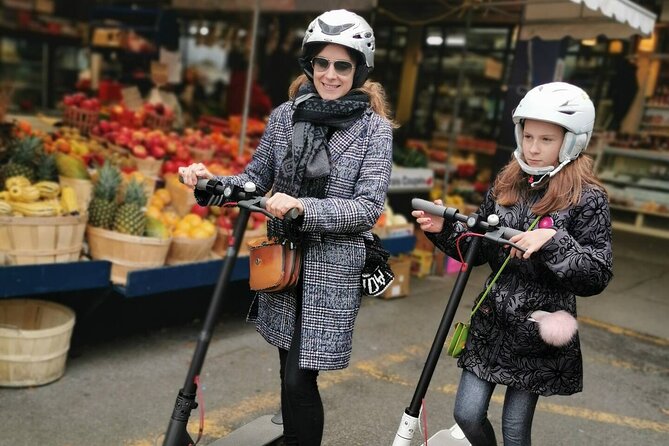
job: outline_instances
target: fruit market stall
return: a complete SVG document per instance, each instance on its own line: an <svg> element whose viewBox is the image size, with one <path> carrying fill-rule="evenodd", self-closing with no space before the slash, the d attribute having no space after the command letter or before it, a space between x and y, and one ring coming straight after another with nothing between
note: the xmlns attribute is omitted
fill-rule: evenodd
<svg viewBox="0 0 669 446"><path fill-rule="evenodd" d="M238 117L206 119L197 127L174 130L168 127L161 128L147 117L153 114L170 117L170 109L147 104L133 111L121 104L104 104L76 93L63 99L64 109L81 108L86 118L73 118L64 111L62 119L54 125L37 125L37 121L13 120L11 133L0 145L0 218L13 224L0 226L0 270L4 281L11 284L0 297L43 294L104 288L124 297L154 295L176 290L214 285L221 269L228 239L238 212L231 208L205 208L196 205L192 191L178 181L176 170L195 161L204 162L215 175L232 175L244 170L264 129L264 121L252 120L247 127L247 146L240 150L237 136L241 123ZM64 234L55 230L48 257L43 246L30 246L34 252L19 258L7 228L27 224L32 218L36 223L33 229L41 234L46 226L61 227L65 222L71 225L69 244L63 248ZM387 206L375 229L393 255L410 252L414 246L413 226ZM233 271L233 281L248 278L248 259L244 241ZM264 215L254 213L247 228L246 239L264 235L266 223ZM43 236L31 236L28 232L27 240L43 240ZM11 237L19 232L12 229Z"/></svg>

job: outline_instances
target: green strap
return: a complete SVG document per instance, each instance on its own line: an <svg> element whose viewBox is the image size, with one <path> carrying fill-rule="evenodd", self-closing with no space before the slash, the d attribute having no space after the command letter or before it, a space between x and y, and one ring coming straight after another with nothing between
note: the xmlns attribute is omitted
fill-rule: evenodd
<svg viewBox="0 0 669 446"><path fill-rule="evenodd" d="M484 292L484 293L472 311L470 315L470 321L474 314L478 309L489 293L491 289L495 283L510 260L512 254L509 254ZM542 216L537 216L530 226L529 225L528 231L532 230L538 222Z"/></svg>

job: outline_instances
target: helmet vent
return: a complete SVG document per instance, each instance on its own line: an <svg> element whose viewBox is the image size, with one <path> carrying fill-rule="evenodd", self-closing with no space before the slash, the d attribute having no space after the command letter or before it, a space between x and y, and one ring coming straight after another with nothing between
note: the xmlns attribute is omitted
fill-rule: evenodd
<svg viewBox="0 0 669 446"><path fill-rule="evenodd" d="M559 112L563 114L570 115L572 115L576 112L572 111L564 111L560 110Z"/></svg>
<svg viewBox="0 0 669 446"><path fill-rule="evenodd" d="M354 26L354 23L349 23L340 25L336 25L332 26L327 24L320 19L318 19L319 26L324 34L331 35L338 35L344 31Z"/></svg>

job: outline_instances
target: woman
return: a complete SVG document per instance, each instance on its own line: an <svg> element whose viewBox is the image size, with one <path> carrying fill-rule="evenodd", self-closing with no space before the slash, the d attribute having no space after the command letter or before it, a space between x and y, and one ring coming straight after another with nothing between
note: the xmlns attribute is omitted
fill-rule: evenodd
<svg viewBox="0 0 669 446"><path fill-rule="evenodd" d="M300 62L304 73L290 85L290 100L277 108L271 115L264 135L251 161L242 174L221 179L239 186L252 180L263 195L273 188L273 195L267 200L266 209L280 219L292 208L297 208L301 215L296 225L281 220L269 222L268 232L300 241L303 259L302 274L296 290L273 294L259 293L248 315L263 337L279 349L282 410L286 445L320 445L323 429L323 408L317 384L318 371L347 368L351 354L353 325L361 302L361 276L366 256L366 241L372 238L370 230L382 212L390 176L392 160L392 126L381 85L365 80L373 67L374 35L368 23L356 14L343 10L325 12L310 24L304 37ZM186 184L193 186L199 178L213 177L201 163L179 170ZM200 204L221 204L222 197L208 197L196 192Z"/></svg>
<svg viewBox="0 0 669 446"><path fill-rule="evenodd" d="M517 146L514 157L500 173L479 211L483 215L498 214L501 225L526 231L510 239L526 250L506 249L484 242L476 264L489 263L493 270L486 287L509 253L512 258L472 318L470 336L457 365L463 369L455 404L454 418L473 446L496 445L495 433L487 417L489 401L496 384L507 385L502 418L504 446L531 445L531 424L539 395L568 395L582 391L582 360L575 320L568 315L576 316L576 296L594 296L604 289L612 277L611 226L606 193L593 174L591 158L581 154L589 143L595 116L594 106L584 91L570 84L557 82L538 86L527 93L514 112ZM456 258L456 241L466 228L416 210L411 213L434 244ZM539 326L537 310L566 317L573 326L573 333L564 332L566 325L557 326L562 343L541 334ZM538 216L538 229L527 229Z"/></svg>

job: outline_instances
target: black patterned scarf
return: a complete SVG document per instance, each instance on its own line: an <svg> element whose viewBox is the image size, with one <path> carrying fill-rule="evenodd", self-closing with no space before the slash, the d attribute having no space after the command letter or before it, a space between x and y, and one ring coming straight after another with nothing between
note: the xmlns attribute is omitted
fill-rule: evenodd
<svg viewBox="0 0 669 446"><path fill-rule="evenodd" d="M326 186L330 172L330 153L328 145L328 138L334 130L347 128L360 118L369 105L369 99L366 94L359 92L350 92L337 100L324 100L319 97L312 82L308 82L301 86L293 103L293 138L279 169L274 185L274 192L281 192L294 197L303 197L324 198ZM300 237L292 224L285 222L280 225L269 225L269 236L298 242Z"/></svg>

